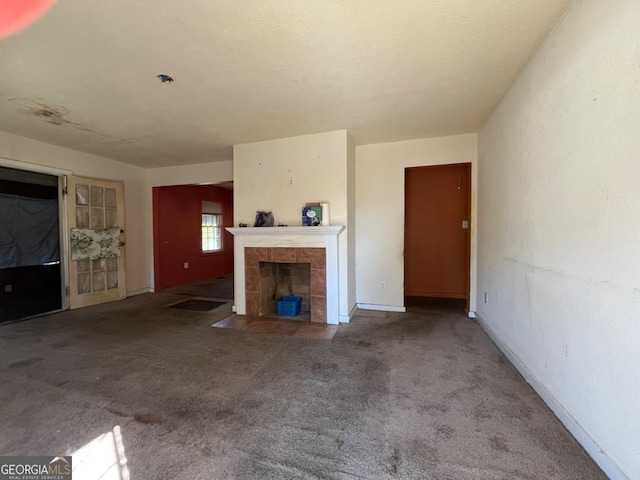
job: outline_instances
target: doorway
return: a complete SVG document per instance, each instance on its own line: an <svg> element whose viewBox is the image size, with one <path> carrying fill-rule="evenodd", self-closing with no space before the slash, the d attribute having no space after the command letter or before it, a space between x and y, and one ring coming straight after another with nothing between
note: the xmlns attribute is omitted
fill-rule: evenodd
<svg viewBox="0 0 640 480"><path fill-rule="evenodd" d="M0 323L11 322L63 309L63 298L62 294L63 276L61 265L60 228L60 197L59 180L58 176L0 167Z"/></svg>
<svg viewBox="0 0 640 480"><path fill-rule="evenodd" d="M69 305L71 309L94 305L126 298L125 223L124 183L76 176L66 176L68 194L66 198L67 220L70 241L69 272Z"/></svg>
<svg viewBox="0 0 640 480"><path fill-rule="evenodd" d="M232 184L227 183L220 185L181 185L153 187L154 272L155 291L157 291L232 274L234 258L233 247L233 237L224 227L233 227L233 197Z"/></svg>
<svg viewBox="0 0 640 480"><path fill-rule="evenodd" d="M470 261L471 163L407 168L405 172L405 185L404 286L406 299L413 297L460 300L466 301L466 309L468 310L470 283Z"/></svg>

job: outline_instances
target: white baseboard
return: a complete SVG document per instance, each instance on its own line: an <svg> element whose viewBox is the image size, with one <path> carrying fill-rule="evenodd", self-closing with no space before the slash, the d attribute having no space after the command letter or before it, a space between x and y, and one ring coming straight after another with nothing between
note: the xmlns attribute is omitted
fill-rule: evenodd
<svg viewBox="0 0 640 480"><path fill-rule="evenodd" d="M477 316L476 312L473 311L469 311L468 314L468 318L475 319Z"/></svg>
<svg viewBox="0 0 640 480"><path fill-rule="evenodd" d="M374 304L358 303L357 306L359 309L366 310L388 311L391 312L406 312L406 309L403 305L402 307L398 306L382 305Z"/></svg>
<svg viewBox="0 0 640 480"><path fill-rule="evenodd" d="M132 291L127 291L126 296L129 297L130 297L146 293L153 293L154 291L153 289L149 288L142 288L144 289L140 289Z"/></svg>
<svg viewBox="0 0 640 480"><path fill-rule="evenodd" d="M235 312L233 313L237 312L237 308L236 305L232 305L232 312Z"/></svg>
<svg viewBox="0 0 640 480"><path fill-rule="evenodd" d="M610 479L615 480L630 480L631 477L627 476L614 461L610 458L584 429L571 414L544 386L505 343L499 337L480 315L475 314L475 318L484 330L490 337L496 345L538 394L542 399L569 431L584 448Z"/></svg>
<svg viewBox="0 0 640 480"><path fill-rule="evenodd" d="M350 315L344 316L346 315L340 315L339 318L339 323L349 323L350 321L353 317L358 308L358 304L354 304L354 305L349 314Z"/></svg>

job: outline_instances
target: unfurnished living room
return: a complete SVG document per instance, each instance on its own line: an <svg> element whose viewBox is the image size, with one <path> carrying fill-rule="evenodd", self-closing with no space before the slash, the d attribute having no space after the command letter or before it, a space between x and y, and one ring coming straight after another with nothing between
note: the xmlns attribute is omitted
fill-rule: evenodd
<svg viewBox="0 0 640 480"><path fill-rule="evenodd" d="M0 11L0 478L119 479L640 479L640 240L640 3L636 0L189 0L181 2L102 0L1 0Z"/></svg>

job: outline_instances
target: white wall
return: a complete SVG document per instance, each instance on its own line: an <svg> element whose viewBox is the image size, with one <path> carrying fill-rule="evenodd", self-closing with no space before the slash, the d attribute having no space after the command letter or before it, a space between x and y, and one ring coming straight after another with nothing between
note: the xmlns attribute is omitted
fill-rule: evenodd
<svg viewBox="0 0 640 480"><path fill-rule="evenodd" d="M167 167L155 168L147 170L149 181L151 187L160 186L219 183L233 180L233 161L222 161L216 162Z"/></svg>
<svg viewBox="0 0 640 480"><path fill-rule="evenodd" d="M276 222L300 227L302 210L306 202L327 201L330 205L330 217L332 225L343 225L347 227L339 237L340 313L341 321L346 321L354 303L349 297L348 241L350 230L348 206L348 136L346 130L238 145L234 145L234 222L253 225L257 210L272 211ZM294 185L289 188L287 180L293 178Z"/></svg>
<svg viewBox="0 0 640 480"><path fill-rule="evenodd" d="M470 309L475 311L476 237L477 134L462 135L360 146L356 146L356 278L357 290L356 299L358 304L371 304L404 308L404 190L405 168L410 167L460 163L472 163L471 265L471 290ZM386 284L386 289L381 291L378 284L383 280Z"/></svg>
<svg viewBox="0 0 640 480"><path fill-rule="evenodd" d="M70 171L75 175L110 180L123 181L125 185L126 223L125 231L127 246L126 258L127 280L127 293L130 295L147 291L151 284L152 252L151 207L151 195L145 170L140 168L112 160L48 144L6 133L0 131L0 157L16 161Z"/></svg>
<svg viewBox="0 0 640 480"><path fill-rule="evenodd" d="M356 237L357 233L356 204L356 146L352 137L348 134L347 141L347 205L348 227L347 253L348 283L348 289L347 293L349 314L355 308L356 302L356 291L357 291L355 270L356 268Z"/></svg>
<svg viewBox="0 0 640 480"><path fill-rule="evenodd" d="M640 478L640 321L640 29L640 2L635 0L575 1L484 126L479 135L479 186L478 293L488 293L488 303L479 300L477 309L487 328L506 346L516 361L611 478Z"/></svg>

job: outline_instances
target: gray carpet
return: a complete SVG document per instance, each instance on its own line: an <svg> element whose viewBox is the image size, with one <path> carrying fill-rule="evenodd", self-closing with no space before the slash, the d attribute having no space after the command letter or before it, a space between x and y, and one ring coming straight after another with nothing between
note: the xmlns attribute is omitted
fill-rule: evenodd
<svg viewBox="0 0 640 480"><path fill-rule="evenodd" d="M119 424L132 479L495 479L601 479L604 475L473 321L445 310L403 314L360 311L352 323L341 327L332 341L280 336L209 327L231 313L229 304L207 313L164 308L181 297L175 293L144 294L121 302L64 313L0 327L0 451L2 455L41 455L69 453Z"/></svg>
<svg viewBox="0 0 640 480"><path fill-rule="evenodd" d="M219 300L233 301L233 276L218 277L220 278L207 279L192 283L175 287L162 291L162 293L168 293L198 297L206 297Z"/></svg>
<svg viewBox="0 0 640 480"><path fill-rule="evenodd" d="M170 305L169 308L176 308L186 310L196 311L203 312L207 312L212 310L222 305L227 302L214 301L210 300L191 299L185 301Z"/></svg>

